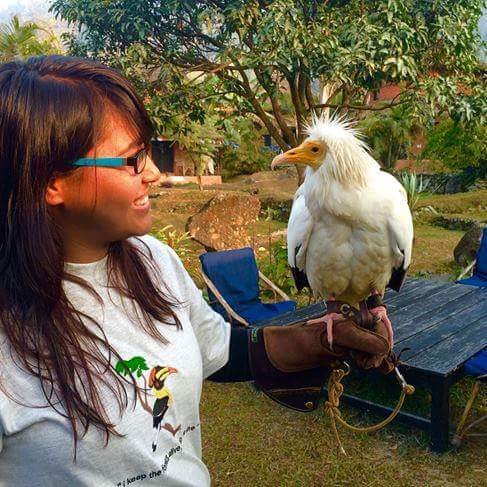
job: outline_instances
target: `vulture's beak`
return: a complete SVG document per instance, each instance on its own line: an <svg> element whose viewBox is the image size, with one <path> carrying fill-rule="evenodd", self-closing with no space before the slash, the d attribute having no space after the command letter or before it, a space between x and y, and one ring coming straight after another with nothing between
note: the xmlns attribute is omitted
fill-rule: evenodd
<svg viewBox="0 0 487 487"><path fill-rule="evenodd" d="M177 369L172 367L168 367L168 375L175 373L179 372L178 371Z"/></svg>
<svg viewBox="0 0 487 487"><path fill-rule="evenodd" d="M275 157L271 164L271 169L274 169L277 165L292 164L304 164L316 168L320 166L326 155L327 149L323 142L315 140L307 140L301 144L301 145Z"/></svg>

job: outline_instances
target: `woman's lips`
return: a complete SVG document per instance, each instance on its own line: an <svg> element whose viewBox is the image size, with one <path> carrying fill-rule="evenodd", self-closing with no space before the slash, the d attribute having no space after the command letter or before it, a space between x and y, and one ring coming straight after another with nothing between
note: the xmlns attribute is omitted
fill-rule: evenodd
<svg viewBox="0 0 487 487"><path fill-rule="evenodd" d="M150 203L149 199L148 194L145 195L139 198L134 201L133 206L136 210L141 211L148 211L150 208Z"/></svg>
<svg viewBox="0 0 487 487"><path fill-rule="evenodd" d="M135 200L134 203L135 206L144 206L148 203L149 199L148 194L145 195Z"/></svg>

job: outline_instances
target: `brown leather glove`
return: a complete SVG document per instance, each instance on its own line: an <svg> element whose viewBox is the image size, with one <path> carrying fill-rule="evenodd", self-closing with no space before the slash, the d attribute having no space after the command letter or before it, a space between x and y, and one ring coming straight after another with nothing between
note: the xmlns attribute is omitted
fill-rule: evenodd
<svg viewBox="0 0 487 487"><path fill-rule="evenodd" d="M338 309L345 318L334 321L332 328L332 348L330 345L325 321L284 326L270 326L252 330L249 336L249 352L251 369L255 381L265 393L275 400L289 407L303 411L313 410L317 407L322 388L326 381L329 369L339 364L341 360L353 358L360 367L368 369L374 367L384 370L388 368L386 359L390 356L389 333L382 321L374 321L366 309L358 310L345 303L336 301L329 307L335 311Z"/></svg>

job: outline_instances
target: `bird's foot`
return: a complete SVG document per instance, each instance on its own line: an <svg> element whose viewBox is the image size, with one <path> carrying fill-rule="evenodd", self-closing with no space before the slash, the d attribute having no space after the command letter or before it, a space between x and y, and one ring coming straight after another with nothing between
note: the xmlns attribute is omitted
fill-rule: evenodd
<svg viewBox="0 0 487 487"><path fill-rule="evenodd" d="M389 332L390 340L390 346L392 350L394 343L393 339L394 335L392 325L388 317L386 307L384 306L379 306L368 310L376 319L381 319L385 325Z"/></svg>
<svg viewBox="0 0 487 487"><path fill-rule="evenodd" d="M318 318L307 321L307 324L326 323L327 340L331 351L333 351L333 324L334 320L340 320L345 318L342 314L334 313L328 313Z"/></svg>
<svg viewBox="0 0 487 487"><path fill-rule="evenodd" d="M154 443L152 443L152 451L155 452L157 447L158 446Z"/></svg>

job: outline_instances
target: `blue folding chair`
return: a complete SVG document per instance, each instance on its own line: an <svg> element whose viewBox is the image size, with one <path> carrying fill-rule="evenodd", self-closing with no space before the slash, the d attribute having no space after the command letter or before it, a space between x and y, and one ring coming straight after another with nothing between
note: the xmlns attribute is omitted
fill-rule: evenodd
<svg viewBox="0 0 487 487"><path fill-rule="evenodd" d="M467 433L472 427L476 426L487 419L487 414L485 414L479 418L467 425L466 422L476 398L480 392L481 384L487 382L487 348L485 348L465 363L465 369L468 375L476 377L476 381L462 416L458 424L456 433L453 438L453 444L458 447L465 436L487 436L487 434L477 433Z"/></svg>
<svg viewBox="0 0 487 487"><path fill-rule="evenodd" d="M480 246L477 252L476 258L465 270L457 281L457 283L462 284L483 287L487 287L487 226L483 230ZM468 273L473 267L473 274L471 277L464 279L459 279Z"/></svg>
<svg viewBox="0 0 487 487"><path fill-rule="evenodd" d="M472 427L487 419L487 414L467 425L466 421L477 396L480 391L481 383L487 381L487 349L486 347L465 363L465 370L467 374L476 378L476 381L464 411L457 427L456 433L453 439L453 444L458 447L465 436L486 436L483 434L466 434ZM473 269L473 273L471 277L457 280L457 283L462 284L480 287L487 287L487 226L483 231L480 246L476 254L476 258L465 270L460 277L462 277L468 273Z"/></svg>
<svg viewBox="0 0 487 487"><path fill-rule="evenodd" d="M258 321L265 320L295 309L296 305L288 296L271 281L259 271L252 247L239 249L204 253L200 257L202 268L202 276L207 286L210 303L211 307L231 322L236 322L241 325L250 326ZM284 301L269 303L263 303L259 297L259 278L271 288L276 299L278 294Z"/></svg>

